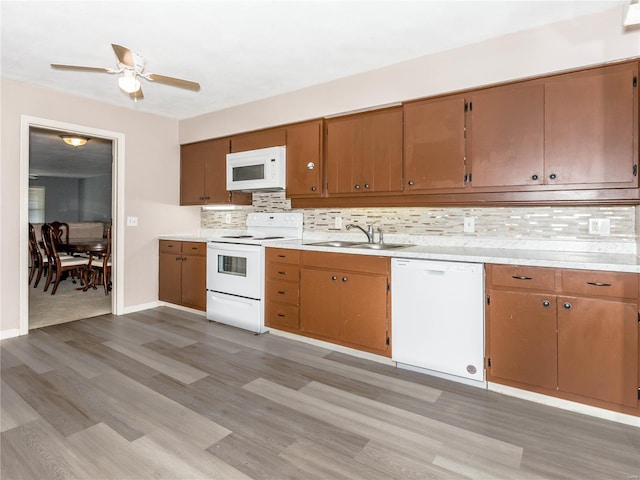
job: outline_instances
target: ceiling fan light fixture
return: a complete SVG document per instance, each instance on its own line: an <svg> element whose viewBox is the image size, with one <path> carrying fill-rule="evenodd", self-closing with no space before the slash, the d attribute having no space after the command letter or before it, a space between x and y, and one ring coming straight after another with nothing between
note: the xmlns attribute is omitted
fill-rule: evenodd
<svg viewBox="0 0 640 480"><path fill-rule="evenodd" d="M86 145L90 139L87 137L83 137L75 135L60 135L60 137L64 143L74 148Z"/></svg>
<svg viewBox="0 0 640 480"><path fill-rule="evenodd" d="M140 90L141 86L140 81L133 75L127 75L125 74L118 79L118 84L120 89L129 94L134 93Z"/></svg>

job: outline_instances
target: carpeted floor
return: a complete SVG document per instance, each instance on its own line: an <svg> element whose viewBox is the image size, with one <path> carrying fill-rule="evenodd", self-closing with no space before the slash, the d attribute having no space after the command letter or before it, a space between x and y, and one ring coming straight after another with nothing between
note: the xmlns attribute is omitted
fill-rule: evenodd
<svg viewBox="0 0 640 480"><path fill-rule="evenodd" d="M70 278L60 282L55 295L51 295L52 285L44 293L44 280L40 281L38 288L34 289L33 285L29 285L29 329L37 328L96 316L111 313L112 294L105 295L104 290L101 286L95 290L91 289L86 292L76 290L81 284L73 284Z"/></svg>

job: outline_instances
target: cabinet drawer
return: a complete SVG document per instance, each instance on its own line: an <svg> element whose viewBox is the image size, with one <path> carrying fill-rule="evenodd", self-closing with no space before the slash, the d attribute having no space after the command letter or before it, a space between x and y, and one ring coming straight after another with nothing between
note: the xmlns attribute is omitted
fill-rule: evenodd
<svg viewBox="0 0 640 480"><path fill-rule="evenodd" d="M388 274L390 262L389 257L381 257L369 255L335 253L331 253L311 251L302 251L301 256L301 264L305 266L326 269L344 271L352 271L376 274Z"/></svg>
<svg viewBox="0 0 640 480"><path fill-rule="evenodd" d="M180 241L164 240L159 240L159 249L161 253L182 253L182 243L184 243Z"/></svg>
<svg viewBox="0 0 640 480"><path fill-rule="evenodd" d="M295 282L299 282L299 267L297 264L293 264L277 263L269 262L266 266L266 278L269 280L273 280Z"/></svg>
<svg viewBox="0 0 640 480"><path fill-rule="evenodd" d="M266 248L266 262L290 263L295 264L299 264L299 251L297 250L286 249L272 248Z"/></svg>
<svg viewBox="0 0 640 480"><path fill-rule="evenodd" d="M613 272L607 271L573 270L562 270L562 292L594 296L601 296L625 298L638 298L638 275L634 273Z"/></svg>
<svg viewBox="0 0 640 480"><path fill-rule="evenodd" d="M492 277L491 282L493 286L498 286L511 287L523 289L554 290L555 286L555 269L550 268L523 266L505 265L492 265Z"/></svg>
<svg viewBox="0 0 640 480"><path fill-rule="evenodd" d="M269 280L266 283L266 297L268 301L293 305L298 305L299 285L297 283Z"/></svg>
<svg viewBox="0 0 640 480"><path fill-rule="evenodd" d="M187 254L201 256L206 256L206 243L202 242L194 242L188 241L186 242L182 242L182 253Z"/></svg>
<svg viewBox="0 0 640 480"><path fill-rule="evenodd" d="M299 312L297 306L280 304L269 301L267 301L265 307L265 324L275 328L282 327L295 328L295 329L299 328Z"/></svg>

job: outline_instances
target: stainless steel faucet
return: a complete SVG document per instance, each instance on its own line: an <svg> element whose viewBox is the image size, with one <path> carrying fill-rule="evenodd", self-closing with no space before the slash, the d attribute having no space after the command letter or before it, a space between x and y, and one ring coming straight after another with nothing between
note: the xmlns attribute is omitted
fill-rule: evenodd
<svg viewBox="0 0 640 480"><path fill-rule="evenodd" d="M355 224L349 224L345 226L348 231L352 228L357 228L361 230L367 237L368 241L368 243L374 243L374 230L373 225L368 225L368 229L366 230L359 225Z"/></svg>

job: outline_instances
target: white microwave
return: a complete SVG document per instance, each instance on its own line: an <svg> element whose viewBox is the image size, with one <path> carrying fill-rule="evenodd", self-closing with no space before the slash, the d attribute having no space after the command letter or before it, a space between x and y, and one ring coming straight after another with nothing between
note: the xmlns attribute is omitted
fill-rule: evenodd
<svg viewBox="0 0 640 480"><path fill-rule="evenodd" d="M273 147L227 154L226 159L227 190L232 191L254 192L267 191L283 191L286 186L286 146L281 146Z"/></svg>

